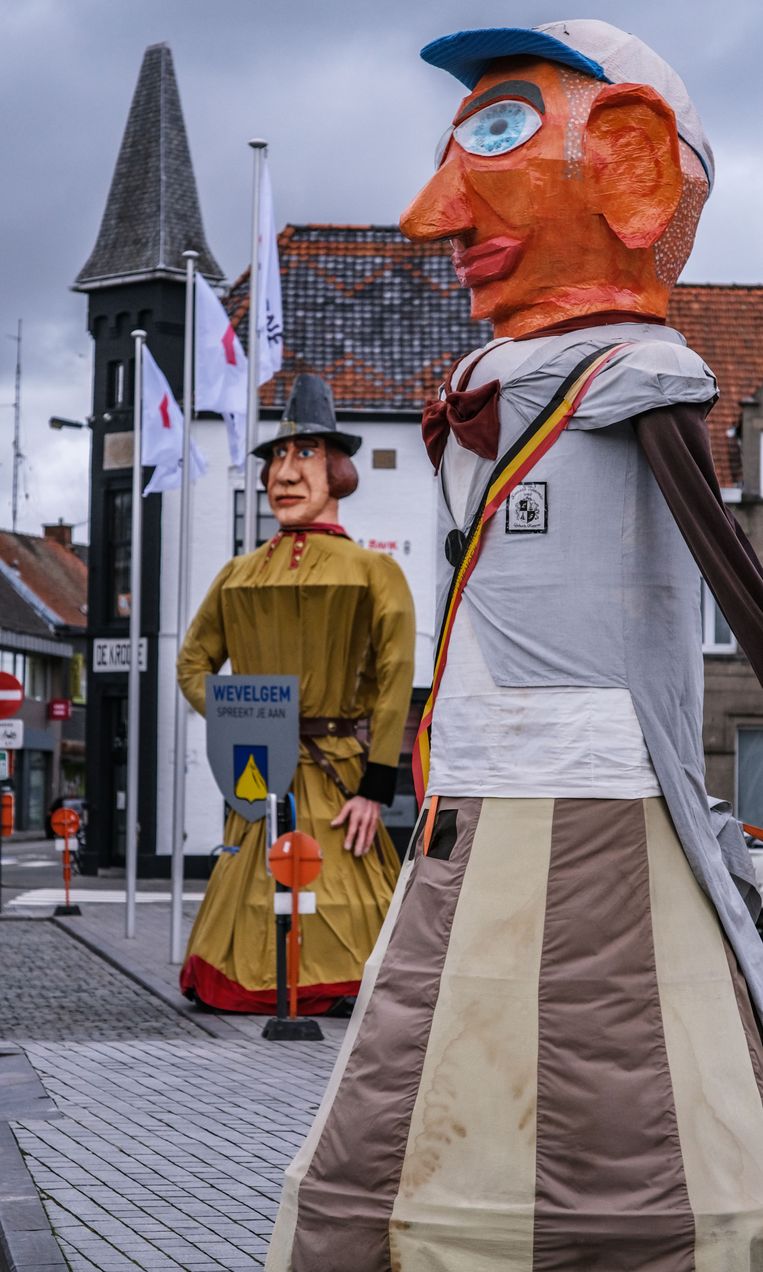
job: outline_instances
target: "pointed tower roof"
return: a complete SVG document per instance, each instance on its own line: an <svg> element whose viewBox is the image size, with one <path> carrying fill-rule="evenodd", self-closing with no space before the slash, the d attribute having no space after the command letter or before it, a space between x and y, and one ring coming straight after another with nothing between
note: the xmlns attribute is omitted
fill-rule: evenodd
<svg viewBox="0 0 763 1272"><path fill-rule="evenodd" d="M198 268L212 281L223 279L223 273L207 245L170 47L161 43L146 48L95 248L74 282L74 290L85 292L119 283L158 278L182 278L185 274L182 252L191 248L199 252Z"/></svg>

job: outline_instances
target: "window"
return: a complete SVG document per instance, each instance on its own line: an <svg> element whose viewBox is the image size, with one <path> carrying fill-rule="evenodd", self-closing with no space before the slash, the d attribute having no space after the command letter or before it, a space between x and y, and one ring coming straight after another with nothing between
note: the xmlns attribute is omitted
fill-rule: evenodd
<svg viewBox="0 0 763 1272"><path fill-rule="evenodd" d="M737 730L737 815L740 820L758 826L763 826L763 728L741 727Z"/></svg>
<svg viewBox="0 0 763 1272"><path fill-rule="evenodd" d="M266 491L257 489L257 545L260 546L274 536L278 529L278 524L269 505ZM239 555L244 552L244 541L245 491L237 488L234 492L233 523L233 556Z"/></svg>
<svg viewBox="0 0 763 1272"><path fill-rule="evenodd" d="M233 493L234 500L233 535L233 555L236 556L242 554L244 549L244 523L245 491L242 489L236 489Z"/></svg>
<svg viewBox="0 0 763 1272"><path fill-rule="evenodd" d="M24 692L27 699L39 701L46 701L49 696L48 664L45 659L37 655L28 655L26 658L24 686Z"/></svg>
<svg viewBox="0 0 763 1272"><path fill-rule="evenodd" d="M11 674L23 684L25 679L25 655L4 649L0 649L0 671Z"/></svg>
<svg viewBox="0 0 763 1272"><path fill-rule="evenodd" d="M278 523L270 507L266 491L257 489L257 542L258 546L266 542L278 532Z"/></svg>
<svg viewBox="0 0 763 1272"><path fill-rule="evenodd" d="M736 652L736 640L712 593L703 579L702 586L703 652L713 654L728 654Z"/></svg>
<svg viewBox="0 0 763 1272"><path fill-rule="evenodd" d="M108 539L107 556L107 576L110 580L110 591L107 604L107 619L128 618L130 613L131 531L132 497L130 489L111 489L107 494L106 522Z"/></svg>
<svg viewBox="0 0 763 1272"><path fill-rule="evenodd" d="M107 406L112 407L121 406L124 402L125 380L125 369L123 361L109 361L107 365Z"/></svg>
<svg viewBox="0 0 763 1272"><path fill-rule="evenodd" d="M87 698L87 680L85 655L76 651L72 656L69 668L69 695L74 703L85 705Z"/></svg>

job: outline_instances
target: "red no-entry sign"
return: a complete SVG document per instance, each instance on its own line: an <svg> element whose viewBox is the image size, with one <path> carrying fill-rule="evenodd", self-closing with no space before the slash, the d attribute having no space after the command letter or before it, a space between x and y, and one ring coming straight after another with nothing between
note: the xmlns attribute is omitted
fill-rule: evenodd
<svg viewBox="0 0 763 1272"><path fill-rule="evenodd" d="M15 715L21 706L24 698L24 692L22 684L10 673L0 671L0 719L9 718Z"/></svg>

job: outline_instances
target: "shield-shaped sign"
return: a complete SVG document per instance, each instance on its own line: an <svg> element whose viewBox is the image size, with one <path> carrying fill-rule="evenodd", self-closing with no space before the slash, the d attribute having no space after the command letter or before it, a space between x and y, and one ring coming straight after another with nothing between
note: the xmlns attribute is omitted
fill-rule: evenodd
<svg viewBox="0 0 763 1272"><path fill-rule="evenodd" d="M206 677L207 756L215 779L226 801L236 812L249 821L256 821L265 816L267 793L273 793L282 799L288 791L297 766L299 751L299 680L293 676L238 675L214 676Z"/></svg>

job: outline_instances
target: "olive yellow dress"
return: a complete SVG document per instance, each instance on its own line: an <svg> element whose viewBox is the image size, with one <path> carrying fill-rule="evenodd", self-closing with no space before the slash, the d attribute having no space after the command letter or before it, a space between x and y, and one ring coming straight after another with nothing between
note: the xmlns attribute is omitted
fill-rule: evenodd
<svg viewBox="0 0 763 1272"><path fill-rule="evenodd" d="M217 576L190 627L178 660L178 682L192 706L205 713L205 676L216 673L229 657L234 674L291 674L300 678L300 716L370 720L369 772L389 777L397 764L409 705L413 670L414 624L412 599L402 571L391 558L362 548L343 535L312 532L296 536L287 532L250 554L232 559ZM299 1011L303 1014L325 1013L339 998L354 995L388 908L400 865L393 844L381 823L371 850L361 858L343 849L345 831L330 826L346 799L301 743L299 763L293 784L299 828L316 838L323 852L323 868L312 888L317 894L317 914L301 916ZM219 855L193 928L179 982L184 993L214 1007L243 1012L270 1012L275 1006L275 932L272 879L266 872L265 824L230 813L225 828L225 844L240 850ZM355 736L314 739L348 789L356 793L364 773L364 749Z"/></svg>

